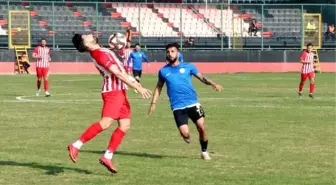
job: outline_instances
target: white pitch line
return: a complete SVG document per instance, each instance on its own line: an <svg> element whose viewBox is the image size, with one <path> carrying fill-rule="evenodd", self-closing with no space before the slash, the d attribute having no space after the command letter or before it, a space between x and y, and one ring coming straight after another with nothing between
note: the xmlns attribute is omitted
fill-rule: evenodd
<svg viewBox="0 0 336 185"><path fill-rule="evenodd" d="M102 102L102 100L100 99L80 99L76 100L72 99L64 100L54 100L50 98L47 98L43 100L26 99L30 97L36 97L34 96L18 96L17 98L16 96L16 101L14 100L4 100L4 102L24 102L45 103L58 103L62 104L66 103L77 104L89 104L93 102ZM275 104L250 105L246 105L225 103L220 105L222 106L220 107L225 107L246 108L264 108L289 109L293 108L312 109L335 109L335 107L331 106L306 106L306 105L301 107L287 106ZM208 97L204 98L200 98L200 100L249 100L254 101L258 99L244 99L240 97L233 97L229 98L221 97ZM286 98L288 99L292 97L284 97L280 98L276 97L269 97L273 99L279 99L283 100ZM141 105L146 106L150 105L148 104L150 103L138 103L134 105L136 106ZM76 94L69 93L67 94L59 94L57 95L62 96L74 95ZM140 98L128 98L131 100L143 100ZM213 105L208 106L212 108ZM87 94L91 94L89 93L84 93Z"/></svg>
<svg viewBox="0 0 336 185"><path fill-rule="evenodd" d="M60 81L71 82L84 81L102 81L99 79L73 79L71 80L58 80Z"/></svg>

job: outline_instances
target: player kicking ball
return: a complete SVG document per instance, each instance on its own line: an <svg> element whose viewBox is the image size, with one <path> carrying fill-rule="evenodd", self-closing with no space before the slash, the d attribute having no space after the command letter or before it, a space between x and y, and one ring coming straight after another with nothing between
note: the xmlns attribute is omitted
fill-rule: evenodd
<svg viewBox="0 0 336 185"><path fill-rule="evenodd" d="M80 136L78 140L68 146L69 155L72 161L76 164L79 150L82 146L84 144L92 139L100 133L110 127L114 121L118 121L118 126L115 130L112 135L105 154L100 157L99 162L104 166L112 173L118 173L112 161L112 156L117 149L130 127L131 110L129 102L126 95L127 85L137 90L145 98L149 98L152 92L142 87L134 78L127 75L124 68L114 52L108 49L100 47L97 39L91 34L84 35L75 34L72 41L76 49L80 52L89 52L94 61L96 67L104 79L104 84L102 90L103 107L100 121L94 123Z"/></svg>
<svg viewBox="0 0 336 185"><path fill-rule="evenodd" d="M208 142L208 137L205 128L205 115L202 107L198 100L196 92L192 84L192 76L194 76L206 85L210 85L217 91L223 90L222 86L215 83L202 75L193 64L185 62L181 63L178 59L179 45L175 43L166 45L166 51L168 64L161 68L158 74L158 80L148 114L152 114L155 110L157 102L165 82L167 86L167 93L170 101L171 109L172 109L176 124L179 130L181 135L186 143L191 143L191 138L189 132L188 121L189 117L193 121L196 126L199 133L199 137L201 148L201 158L207 160L211 159L207 150Z"/></svg>

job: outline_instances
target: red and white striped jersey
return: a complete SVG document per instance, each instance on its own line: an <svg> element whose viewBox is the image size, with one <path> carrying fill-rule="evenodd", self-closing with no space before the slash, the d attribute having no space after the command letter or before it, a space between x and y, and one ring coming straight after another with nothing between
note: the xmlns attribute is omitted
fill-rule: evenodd
<svg viewBox="0 0 336 185"><path fill-rule="evenodd" d="M44 47L42 46L37 46L34 50L33 54L34 53L40 58L36 59L36 67L41 68L47 68L49 67L49 63L51 59L50 52L50 51L49 47L45 46Z"/></svg>
<svg viewBox="0 0 336 185"><path fill-rule="evenodd" d="M134 49L130 48L123 48L120 52L119 56L122 58L123 58L123 63L125 67L132 67L133 65L133 63L131 59L128 63L129 57L131 53Z"/></svg>
<svg viewBox="0 0 336 185"><path fill-rule="evenodd" d="M113 51L110 50L105 48L100 48L90 52L91 56L94 60L94 63L96 67L104 79L104 83L102 89L102 93L116 91L120 91L125 90L127 89L127 85L118 78L109 70L112 65L116 65L123 73L126 73L125 70L120 61Z"/></svg>
<svg viewBox="0 0 336 185"><path fill-rule="evenodd" d="M304 51L301 55L300 59L306 62L310 62L308 63L303 63L301 71L302 74L306 74L309 73L314 72L314 53L310 52Z"/></svg>

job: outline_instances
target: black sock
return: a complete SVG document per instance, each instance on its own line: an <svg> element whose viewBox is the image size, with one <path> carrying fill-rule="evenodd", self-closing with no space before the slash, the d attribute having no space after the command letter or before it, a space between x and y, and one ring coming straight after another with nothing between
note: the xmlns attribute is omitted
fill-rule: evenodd
<svg viewBox="0 0 336 185"><path fill-rule="evenodd" d="M204 141L200 140L200 143L202 152L206 152L207 151L208 141L209 140Z"/></svg>

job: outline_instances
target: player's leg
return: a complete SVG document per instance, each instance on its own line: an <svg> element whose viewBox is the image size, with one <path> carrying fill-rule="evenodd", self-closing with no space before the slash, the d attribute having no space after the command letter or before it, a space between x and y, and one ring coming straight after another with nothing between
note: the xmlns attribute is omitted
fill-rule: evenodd
<svg viewBox="0 0 336 185"><path fill-rule="evenodd" d="M300 98L302 96L302 92L303 90L304 84L308 76L308 74L301 73L301 78L299 86L299 91L298 94Z"/></svg>
<svg viewBox="0 0 336 185"><path fill-rule="evenodd" d="M140 82L141 75L140 74L140 70L135 70L133 69L132 73L133 71L133 75L135 79L139 84ZM138 93L137 90L134 90L135 93Z"/></svg>
<svg viewBox="0 0 336 185"><path fill-rule="evenodd" d="M191 142L191 138L189 133L188 120L188 116L184 109L180 110L177 110L173 111L174 118L178 129L179 129L180 134L186 143L190 143Z"/></svg>
<svg viewBox="0 0 336 185"><path fill-rule="evenodd" d="M84 144L89 141L95 137L104 130L109 128L112 124L114 120L115 119L113 119L109 117L103 117L99 122L95 122L90 125L82 134L77 141L69 145L68 147L70 159L71 159L75 164L77 159L79 150L83 145Z"/></svg>
<svg viewBox="0 0 336 185"><path fill-rule="evenodd" d="M73 162L77 162L76 161L78 155L78 151L82 146L84 144L89 141L95 137L104 130L109 128L112 124L114 120L116 120L119 116L119 110L121 109L122 105L122 100L120 100L120 94L116 93L103 93L102 96L104 103L103 102L102 114L102 118L99 122L95 122L92 124L85 130L77 141L73 143L68 146L69 154L70 157Z"/></svg>
<svg viewBox="0 0 336 185"><path fill-rule="evenodd" d="M312 72L308 74L310 82L310 92L309 97L314 98L313 94L314 96L315 84L315 74L316 73Z"/></svg>
<svg viewBox="0 0 336 185"><path fill-rule="evenodd" d="M133 75L137 82L140 83L141 75L141 70L133 70Z"/></svg>
<svg viewBox="0 0 336 185"><path fill-rule="evenodd" d="M209 160L211 159L209 154L207 150L208 144L208 136L207 132L205 128L205 120L203 116L196 121L196 126L199 133L199 139L201 147L201 158L205 160Z"/></svg>
<svg viewBox="0 0 336 185"><path fill-rule="evenodd" d="M99 159L99 162L103 165L112 173L117 173L117 171L113 164L112 159L114 153L117 149L118 147L121 143L125 135L130 128L131 122L130 120L131 116L131 110L130 105L125 95L125 99L122 107L120 110L120 118L118 121L118 126L115 130L112 135L106 151L104 155Z"/></svg>
<svg viewBox="0 0 336 185"><path fill-rule="evenodd" d="M49 97L50 96L49 89L49 83L48 79L49 73L49 68L44 68L42 69L44 84L44 88L46 97Z"/></svg>
<svg viewBox="0 0 336 185"><path fill-rule="evenodd" d="M37 81L37 89L36 96L39 96L40 92L41 83L42 79L42 69L37 67L36 69Z"/></svg>
<svg viewBox="0 0 336 185"><path fill-rule="evenodd" d="M187 112L189 117L195 124L199 133L199 138L201 149L201 158L205 160L209 160L211 159L209 154L207 150L208 144L208 135L205 128L205 118L204 120L205 114L203 108L202 109L201 105L196 105L198 106L191 107L187 109Z"/></svg>

